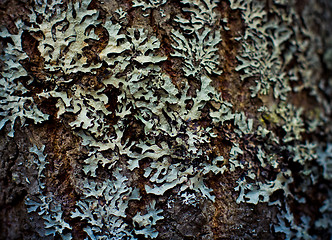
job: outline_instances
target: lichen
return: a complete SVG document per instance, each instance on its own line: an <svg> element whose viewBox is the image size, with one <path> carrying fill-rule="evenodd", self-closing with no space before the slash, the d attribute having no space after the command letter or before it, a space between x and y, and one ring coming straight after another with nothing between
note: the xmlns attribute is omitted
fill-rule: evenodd
<svg viewBox="0 0 332 240"><path fill-rule="evenodd" d="M148 9L154 9L159 7L165 4L166 4L167 0L133 0L133 7L138 8L138 7L142 7L142 10L145 11ZM146 13L144 16L148 16Z"/></svg>
<svg viewBox="0 0 332 240"><path fill-rule="evenodd" d="M35 212L42 217L43 221L44 228L38 231L41 237L52 235L54 237L57 235L61 236L62 239L67 240L73 239L70 232L71 227L68 223L64 221L62 208L61 203L58 202L51 193L45 193L46 188L45 185L45 176L43 172L48 162L46 159L47 155L43 154L45 146L40 149L36 146L30 148L30 153L32 153L36 156L34 162L37 169L37 181L38 181L36 193L27 197L25 202L27 206L27 213Z"/></svg>
<svg viewBox="0 0 332 240"><path fill-rule="evenodd" d="M133 218L133 222L138 225L139 228L142 228L140 229L135 229L135 233L139 235L143 235L146 237L155 238L158 236L158 232L151 227L156 224L157 221L164 219L164 217L162 216L157 215L163 212L161 211L163 210L156 210L155 207L155 201L153 201L146 210L147 212L146 214L142 215L141 213L137 213Z"/></svg>
<svg viewBox="0 0 332 240"><path fill-rule="evenodd" d="M68 219L78 222L89 239L133 239L137 237L158 238L156 227L165 217L159 198L176 190L181 203L198 208L202 198L215 203L220 198L209 180L217 175L221 182L224 173L238 175L234 190L238 192L237 203L256 204L263 202L280 206L279 222L274 227L277 232L284 232L287 238L309 238L310 218L301 213L301 221L297 221L290 203L307 203L306 194L322 177L327 181L331 181L331 144L319 149L320 140L306 135L318 133L329 121L330 103L326 98L327 91L318 86L321 66L319 60L320 39L301 25L302 19L293 8L293 1L271 1L268 10L262 1L230 0L228 4L232 13L239 12L245 27L235 40L241 45L234 70L229 69L227 56L223 56L223 36L231 36L230 28L221 26L229 20L221 14L221 2L213 0L181 0L179 14L173 18L167 17L172 24L165 41L164 31L123 23L128 14L120 8L112 14L90 9L91 0L83 0L66 4L61 1L52 1L48 4L37 2L31 10L29 23L17 22L18 34L11 34L5 29L1 29L0 38L9 39L1 60L5 63L0 77L1 95L0 104L1 114L0 130L8 121L12 127L8 135L13 136L17 117L24 124L28 118L38 125L49 117L38 108L37 100L44 99L56 102L54 120L66 126L81 140L81 146L86 154L76 163L78 175L75 186L77 200ZM70 239L71 226L64 220L61 199L47 189L45 171L48 163L42 149L34 147L29 150L36 155L38 193L27 200L28 211L38 213L44 220L46 230L42 235L58 235ZM29 60L20 43L24 31L38 41L38 53L42 60L44 78L32 77L21 63ZM229 96L223 85L230 71L234 71L234 80L250 85L248 101L258 103L247 111L242 102ZM145 17L157 10L166 15L166 1L134 0L132 8L143 10ZM320 105L312 111L297 101L307 89ZM317 229L330 227L324 222L331 215L327 209L331 201L327 199L321 209L323 216L317 223ZM42 91L32 91L29 84L41 85ZM179 72L170 73L171 64L178 64ZM131 201L142 205L137 209L129 209ZM168 208L174 204L169 199ZM303 14L309 14L306 7Z"/></svg>
<svg viewBox="0 0 332 240"><path fill-rule="evenodd" d="M16 24L19 30L18 34L13 35L9 33L7 29L3 28L0 29L0 38L9 38L8 44L4 50L6 54L1 56L0 59L4 64L0 78L0 110L1 108L0 116L4 117L0 120L0 130L4 127L7 122L9 122L12 130L7 134L12 137L14 136L14 128L16 119L19 119L22 126L25 124L26 119L32 119L36 125L48 119L48 115L39 110L35 103L34 97L28 95L28 90L24 85L22 79L28 78L28 82L31 80L27 72L19 62L28 58L22 47L21 40L21 36L25 30L25 26L22 21L18 21Z"/></svg>
<svg viewBox="0 0 332 240"><path fill-rule="evenodd" d="M85 72L91 72L93 68L98 68L99 66L92 64L87 64L87 58L83 50L87 45L86 40L90 39L97 40L99 39L97 35L93 33L94 28L99 24L98 18L98 14L96 10L88 10L89 1L85 1L68 4L67 9L64 10L62 1L52 1L51 5L44 4L38 5L33 9L38 15L43 17L43 22L39 25L36 18L32 19L31 23L35 23L38 27L34 29L28 29L32 32L35 31L42 32L42 39L40 40L38 49L45 60L45 69L46 69L52 72L59 71L65 74L74 73L78 71Z"/></svg>
<svg viewBox="0 0 332 240"><path fill-rule="evenodd" d="M318 159L317 159L320 166L322 166L323 170L323 177L328 180L331 180L332 178L332 144L330 143L328 143L325 150L321 148L317 150Z"/></svg>
<svg viewBox="0 0 332 240"><path fill-rule="evenodd" d="M87 223L84 230L88 236L92 239L106 238L109 239L122 239L126 237L133 237L131 233L132 231L125 221L125 212L128 207L128 202L131 200L138 200L140 199L138 191L127 186L128 179L120 173L119 169L112 173L114 180L99 181L87 179L84 183L82 191L84 197L76 203L76 209L71 215L72 218L78 218Z"/></svg>

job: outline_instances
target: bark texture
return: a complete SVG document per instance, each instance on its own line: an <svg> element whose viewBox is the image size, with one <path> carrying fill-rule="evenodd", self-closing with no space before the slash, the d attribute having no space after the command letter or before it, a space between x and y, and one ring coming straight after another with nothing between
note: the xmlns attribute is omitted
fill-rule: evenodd
<svg viewBox="0 0 332 240"><path fill-rule="evenodd" d="M45 2L41 1L0 0L0 209L0 239L269 239L331 239L332 235L332 110L332 4L327 0L286 1L282 0L200 0L66 1L54 0Z"/></svg>

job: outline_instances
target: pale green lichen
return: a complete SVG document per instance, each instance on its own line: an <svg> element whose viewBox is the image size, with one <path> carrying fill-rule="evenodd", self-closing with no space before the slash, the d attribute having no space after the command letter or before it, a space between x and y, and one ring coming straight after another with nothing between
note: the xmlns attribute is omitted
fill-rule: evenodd
<svg viewBox="0 0 332 240"><path fill-rule="evenodd" d="M183 192L180 196L183 204L190 206L192 206L196 207L199 202L199 198L193 193Z"/></svg>
<svg viewBox="0 0 332 240"><path fill-rule="evenodd" d="M142 215L142 213L137 213L132 219L135 224L137 224L140 229L136 229L134 230L136 234L140 235L144 235L147 239L149 237L151 238L155 238L158 236L158 232L151 227L156 224L157 221L164 219L164 217L162 216L157 215L163 212L161 211L163 210L156 210L155 207L155 201L154 201L152 202L151 202L147 209L146 208L147 213Z"/></svg>
<svg viewBox="0 0 332 240"><path fill-rule="evenodd" d="M318 158L318 162L321 167L322 165L323 171L323 177L328 180L332 180L332 143L328 143L325 150L321 148L317 151Z"/></svg>
<svg viewBox="0 0 332 240"><path fill-rule="evenodd" d="M213 86L213 79L222 74L220 53L222 31L230 29L221 27L219 23L228 21L221 18L219 1L209 0L182 0L179 4L184 15L173 18L174 28L170 34L172 51L167 57L155 32L138 27L127 27L122 21L126 16L126 12L119 8L115 13L119 20L106 14L106 19L100 19L98 10L89 10L90 0L82 0L67 5L59 1L50 1L49 5L36 3L30 16L30 24L17 23L19 34L10 34L4 28L1 32L1 38L11 38L14 44L8 44L1 60L5 62L0 81L2 97L0 101L1 115L0 129L9 121L11 126L10 136L14 135L14 124L18 117L23 125L26 119L32 119L37 124L47 119L47 115L41 112L35 103L34 98L57 99L57 119L64 120L69 114L68 127L82 139L81 145L89 152L80 164L84 178L76 188L80 194L71 217L83 222L83 228L89 239L133 239L140 235L146 238L157 238L156 224L164 218L162 209L157 209L156 201L149 202L128 222L127 212L129 201L140 200L139 192L129 174L145 165L141 172L146 183L141 190L156 198L177 187L182 204L197 206L197 199L207 198L212 201L216 201L213 191L206 183L207 176L237 171L243 172L234 189L240 193L236 201L257 204L264 201L284 207L284 216L279 215L279 226L275 226L276 231L284 232L287 238L309 238L308 232L310 225L308 217L302 216L301 222L296 222L287 201L288 197L298 202L307 202L291 191L290 185L294 183L293 173L284 165L281 152L287 153L289 162L301 166L298 176L305 180L297 187L302 194L319 179L321 172L326 180L331 180L331 147L317 150L318 142L304 141L307 128L312 134L328 120L329 103L322 95L317 85L319 74L314 73L319 68L319 56L316 49L321 45L319 38L309 31L295 26L301 19L294 10L284 11L276 5L290 6L293 1L273 1L268 12L261 1L230 0L230 8L239 10L245 24L244 34L237 39L242 46L236 69L241 75L241 80L254 82L251 88L251 96L261 98L263 105L257 110L256 122L244 112L233 110L233 105L222 98L221 94ZM47 165L46 157L35 147L31 151L37 155L39 195L33 200L27 200L28 210L36 212L45 220L46 236L59 234L69 238L70 225L64 221L61 206L53 194L44 195L44 170ZM22 32L41 33L38 48L44 60L45 79L31 80L51 83L55 86L32 97L20 81L29 75L19 61L28 59L21 46ZM323 107L325 112L310 117L299 105L290 104L289 95L307 88ZM210 155L211 143L218 137L216 133L227 125L233 126L234 137L229 142L228 160L223 154ZM107 32L108 42L94 57L99 61L90 61L84 51L90 43L102 41L94 32L97 27ZM180 85L176 87L171 77L161 66L170 59L181 61ZM134 0L133 7L148 13L165 6L166 1ZM245 159L248 149L242 147L249 137L257 137L257 146L250 152L256 154L254 161ZM98 79L98 87L86 86L75 80L75 76L83 73ZM142 127L141 137L134 140L127 136L133 121ZM324 222L331 214L327 209L330 203L327 199L321 209L324 215L316 227L325 228L330 225ZM116 90L116 105L112 111L108 109L110 88ZM211 120L209 127L202 127L198 122L204 114ZM269 169L273 175L269 180L262 180L258 173ZM271 197L276 191L283 192L284 200L279 199L271 203ZM96 72L102 68L108 74L99 80ZM100 171L106 171L111 179L100 179ZM273 95L275 102L267 102L263 96ZM291 81L302 82L292 89ZM295 67L290 66L297 54ZM196 85L192 87L190 81L195 81ZM170 199L167 206L173 207Z"/></svg>
<svg viewBox="0 0 332 240"><path fill-rule="evenodd" d="M288 63L283 61L282 51L285 51L285 42L291 37L291 26L277 18L278 24L271 24L267 18L267 13L264 9L264 4L256 1L231 1L231 7L234 9L242 9L241 13L246 25L245 33L241 39L243 40L242 44L243 48L241 54L237 57L240 63L235 70L244 72L241 75L241 79L245 80L249 78L254 78L256 85L251 87L252 97L256 97L258 94L265 95L269 94L271 87L273 91L274 97L284 100L286 99L286 95L291 89L289 86L290 77L284 73L284 66Z"/></svg>
<svg viewBox="0 0 332 240"><path fill-rule="evenodd" d="M191 17L189 20L182 17L178 17L174 20L179 23L181 31L173 30L172 33L173 43L172 46L175 52L170 56L183 58L183 70L186 76L192 76L197 77L197 75L206 74L221 74L222 70L218 69L219 65L219 55L217 54L218 46L221 41L220 28L214 29L214 23L217 22L217 15L214 9L217 7L216 1L207 0L209 1L190 1L184 0L180 3L190 6L183 8L183 11L189 12Z"/></svg>
<svg viewBox="0 0 332 240"><path fill-rule="evenodd" d="M296 222L295 221L294 217L287 205L286 210L287 211L285 211L281 213L278 217L279 221L279 225L275 226L274 227L275 231L278 232L285 234L285 239L287 240L296 239L300 239L309 240L314 238L309 234L310 227L310 217L308 216L302 216L300 221Z"/></svg>
<svg viewBox="0 0 332 240"><path fill-rule="evenodd" d="M0 116L4 117L0 120L0 130L4 127L7 122L9 122L11 126L11 131L7 134L12 137L14 136L14 126L17 118L19 119L22 126L25 124L26 119L32 119L36 125L48 119L48 115L39 110L35 103L34 98L27 95L28 90L21 82L23 78L30 78L23 66L18 62L29 58L22 48L21 37L26 28L22 21L18 21L16 24L19 30L17 34L10 34L7 29L3 28L0 29L0 38L10 38L12 43L8 43L4 50L6 54L0 57L0 59L4 64L0 77L0 110L1 108Z"/></svg>
<svg viewBox="0 0 332 240"><path fill-rule="evenodd" d="M133 7L138 8L138 7L142 7L142 10L145 11L148 9L154 9L159 7L165 4L166 4L167 0L133 0ZM144 16L148 16L146 13Z"/></svg>
<svg viewBox="0 0 332 240"><path fill-rule="evenodd" d="M25 202L27 209L28 213L35 212L42 217L43 221L44 228L40 229L39 233L41 237L52 235L53 236L59 235L62 239L67 240L73 239L70 232L71 227L68 223L64 221L63 216L62 206L59 202L55 200L54 196L50 193L45 193L45 176L43 172L48 162L46 159L47 155L43 154L45 146L40 149L35 146L30 148L30 152L37 156L34 161L35 165L37 168L37 176L38 186L37 193L33 195L28 195Z"/></svg>
<svg viewBox="0 0 332 240"><path fill-rule="evenodd" d="M285 105L287 104L281 103L275 111L279 118L280 117L278 122L277 124L283 128L286 133L286 134L283 139L284 142L289 142L295 140L302 140L301 133L305 131L303 119L301 117L303 110L302 108L297 108L294 106L290 104Z"/></svg>
<svg viewBox="0 0 332 240"><path fill-rule="evenodd" d="M327 117L330 112L328 101L323 96L317 86L321 84L321 74L322 68L319 58L319 52L322 46L321 38L313 31L307 28L314 26L310 12L309 4L304 7L301 17L294 9L294 1L274 1L267 10L262 2L256 1L231 0L230 3L231 9L239 9L245 25L244 35L236 39L241 41L242 49L238 57L239 63L236 70L240 72L243 81L255 81L251 89L251 96L260 98L266 103L265 95L273 95L276 100L276 104L263 105L258 111L262 113L261 125L255 131L261 140L266 142L258 147L257 159L260 163L260 169L268 168L279 169L282 163L279 159L278 152L286 151L289 157L288 161L302 167L295 175L301 178L301 182L297 187L300 196L290 191L293 173L288 170L286 176L280 178L285 173L279 172L275 180L267 183L262 183L256 179L256 169L252 167L245 177L239 180L236 188L240 193L237 202L247 202L256 204L261 201L270 202L269 198L275 190L282 189L285 197L292 199L299 203L306 203L306 199L302 197L307 190L317 184L321 175L321 171L316 164L324 165L323 171L327 169L328 161L318 155L324 156L327 152L322 151L317 153L318 142L305 140L303 135L316 132L323 124L328 122ZM274 202L285 206L285 210L279 215L279 223L275 227L276 231L286 233L286 239L313 239L308 230L313 226L307 216L301 214L301 221L295 221L295 217L286 200ZM303 90L309 90L311 96L315 97L324 111L314 115L304 111L301 107L290 104L289 95ZM237 159L237 155L231 155L230 163L234 165L231 170L243 166ZM283 130L283 134L278 136L272 128L271 124ZM293 88L291 82L304 81ZM290 11L284 11L279 5L287 7ZM291 62L295 60L297 65L291 67ZM254 183L247 183L247 178L253 180ZM316 7L318 4L313 3L312 6ZM323 177L329 174L323 172Z"/></svg>
<svg viewBox="0 0 332 240"><path fill-rule="evenodd" d="M288 190L288 185L293 182L290 170L284 172L280 172L277 176L275 180L264 183L257 181L255 172L246 176L256 183L248 183L245 178L238 181L238 186L234 189L241 192L237 199L237 203L244 202L255 204L259 202L270 202L270 196L275 192L279 190L283 190L286 197L291 194L289 188Z"/></svg>
<svg viewBox="0 0 332 240"><path fill-rule="evenodd" d="M36 19L31 19L31 22L36 24L37 28L28 30L43 33L43 37L40 41L39 48L41 55L45 60L45 68L50 71L60 71L65 74L74 73L78 71L85 72L91 72L92 69L100 67L102 65L93 65L87 66L87 58L83 52L83 48L87 46L86 40L88 39L99 40L98 36L93 33L94 28L99 24L98 18L98 14L96 10L88 10L89 1L85 1L68 4L67 9L61 9L62 1L52 1L51 5L44 4L38 5L33 9L40 15L44 17L43 22L39 25ZM49 11L54 11L54 13L50 15Z"/></svg>
<svg viewBox="0 0 332 240"><path fill-rule="evenodd" d="M113 180L99 181L87 179L84 183L82 191L84 196L76 205L76 209L71 215L72 218L78 218L84 221L87 221L87 226L83 229L91 239L98 239L102 238L113 239L122 239L126 237L133 237L131 233L130 227L125 221L125 212L128 207L128 202L131 200L138 200L140 199L138 191L127 186L128 178L121 174L119 169L113 172Z"/></svg>
<svg viewBox="0 0 332 240"><path fill-rule="evenodd" d="M36 201L29 197L26 201L26 205L28 206L27 210L30 214L30 212L36 212L43 218L44 229L40 230L39 233L42 237L51 235L54 236L59 235L64 240L68 240L72 239L71 232L70 234L71 227L68 223L64 221L63 217L63 213L61 208L61 204L55 200L53 196L36 195Z"/></svg>
<svg viewBox="0 0 332 240"><path fill-rule="evenodd" d="M332 210L331 212L332 206L332 192L330 188L328 191L328 197L323 203L322 207L319 209L322 215L315 223L315 225L317 228L327 230L329 234L332 234L332 221L331 223L332 215Z"/></svg>

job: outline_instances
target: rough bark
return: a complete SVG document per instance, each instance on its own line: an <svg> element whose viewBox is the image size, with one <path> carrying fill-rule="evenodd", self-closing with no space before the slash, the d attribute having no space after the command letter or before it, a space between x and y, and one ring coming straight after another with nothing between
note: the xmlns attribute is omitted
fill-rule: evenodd
<svg viewBox="0 0 332 240"><path fill-rule="evenodd" d="M331 120L332 72L332 7L330 1L273 1L223 1L202 0L194 1L76 1L51 1L47 4L37 1L0 0L0 65L1 69L0 100L0 220L0 239L174 239L323 239L330 239L332 224L332 136Z"/></svg>

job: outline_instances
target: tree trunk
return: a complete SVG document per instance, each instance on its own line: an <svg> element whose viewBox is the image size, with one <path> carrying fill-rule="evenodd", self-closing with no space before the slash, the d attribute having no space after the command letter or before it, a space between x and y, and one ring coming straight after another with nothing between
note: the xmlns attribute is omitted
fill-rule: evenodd
<svg viewBox="0 0 332 240"><path fill-rule="evenodd" d="M332 87L332 3L328 0L287 1L283 0L175 0L91 1L31 0L27 3L19 0L1 0L0 5L0 69L0 146L1 150L0 179L0 239L274 239L332 239L332 148L331 105Z"/></svg>

